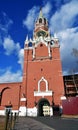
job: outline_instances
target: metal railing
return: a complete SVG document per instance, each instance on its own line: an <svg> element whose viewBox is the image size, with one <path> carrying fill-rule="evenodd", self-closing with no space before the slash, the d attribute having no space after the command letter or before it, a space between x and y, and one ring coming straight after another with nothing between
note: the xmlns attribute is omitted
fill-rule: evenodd
<svg viewBox="0 0 78 130"><path fill-rule="evenodd" d="M7 112L6 114L5 121L4 130L13 130L17 117L17 114L15 112L13 116L13 113L11 113Z"/></svg>

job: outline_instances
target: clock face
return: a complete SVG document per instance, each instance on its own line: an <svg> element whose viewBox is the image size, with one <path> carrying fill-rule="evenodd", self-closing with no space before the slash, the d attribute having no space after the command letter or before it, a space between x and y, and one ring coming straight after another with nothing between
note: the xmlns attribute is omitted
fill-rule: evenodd
<svg viewBox="0 0 78 130"><path fill-rule="evenodd" d="M37 31L37 35L38 37L43 36L43 37L46 36L46 32L44 31L39 31L38 33Z"/></svg>

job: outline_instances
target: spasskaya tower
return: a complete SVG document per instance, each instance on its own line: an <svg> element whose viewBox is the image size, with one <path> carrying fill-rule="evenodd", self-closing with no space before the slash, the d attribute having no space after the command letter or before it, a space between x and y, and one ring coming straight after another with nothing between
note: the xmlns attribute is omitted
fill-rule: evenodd
<svg viewBox="0 0 78 130"><path fill-rule="evenodd" d="M31 38L29 39L27 35L24 46L24 63L23 76L23 80L21 94L22 92L20 102L21 102L20 107L20 115L37 116L37 115L41 116L50 115L50 116L57 112L60 106L61 106L61 102L63 98L64 94L63 78L62 73L61 61L60 57L60 53L59 51L60 47L58 42L58 38L50 35L48 22L47 19L43 16L42 9L41 9L39 13L39 15L35 23L35 25L33 33L33 38Z"/></svg>

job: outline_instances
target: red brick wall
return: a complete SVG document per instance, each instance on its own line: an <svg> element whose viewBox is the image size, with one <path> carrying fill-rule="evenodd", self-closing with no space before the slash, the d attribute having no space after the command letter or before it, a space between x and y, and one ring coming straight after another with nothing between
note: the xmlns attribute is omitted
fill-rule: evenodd
<svg viewBox="0 0 78 130"><path fill-rule="evenodd" d="M36 51L36 58L43 57L48 57L48 47L47 49L46 45L45 45L41 43L37 46Z"/></svg>
<svg viewBox="0 0 78 130"><path fill-rule="evenodd" d="M19 109L19 107L21 104L19 101L23 94L26 96L27 100L27 107L34 107L34 102L38 102L42 97L34 97L34 91L38 91L38 81L43 77L47 80L48 84L48 90L50 90L54 92L54 102L57 106L59 104L60 106L60 98L64 93L63 81L62 74L61 62L60 57L59 48L53 48L51 49L52 55L52 59L50 59L48 55L48 49L43 43L43 46L40 46L40 43L36 49L36 58L34 61L32 58L32 50L24 50L24 61L23 78L23 82L19 83L8 83L0 84L0 93L4 88L8 87L11 89L7 89L3 92L2 97L0 109L4 109L5 105L9 105L10 101L12 105L14 110ZM45 82L41 82L40 85L40 90L42 91L46 89L45 84ZM47 98L51 105L52 105L52 101L53 97L51 96L47 96L43 98ZM43 58L46 56L48 58ZM40 59L36 59L39 57L40 57ZM21 84L21 88L20 90L20 86ZM25 106L25 103L24 104Z"/></svg>
<svg viewBox="0 0 78 130"><path fill-rule="evenodd" d="M43 97L34 97L34 90L37 91L38 89L38 81L43 77L48 81L49 85L48 86L50 91L51 89L54 93L54 100L55 104L61 105L60 104L60 97L63 96L64 92L63 79L62 74L62 70L60 57L59 48L53 48L51 49L52 53L52 59L50 59L48 55L49 55L48 53L48 49L43 43L43 46L40 46L40 43L36 49L36 59L34 60L32 60L32 55L30 56L31 51L30 50L27 56L27 50L23 50L25 51L24 54L24 66L23 81L23 85L24 89L23 89L26 94L27 99L27 103L28 107L33 107L34 105L35 100L37 100L37 103L39 99ZM50 97L44 97L46 98L50 101L48 102L52 102L52 96ZM49 58L45 59L43 56L47 56ZM37 59L37 57L41 57L42 56L42 59ZM28 62L27 60L28 58ZM43 85L42 83L41 85Z"/></svg>
<svg viewBox="0 0 78 130"><path fill-rule="evenodd" d="M20 90L22 86L22 85L21 81L19 84L19 82L17 83L8 83L0 84L0 91L1 93L3 89L7 87L9 87L3 91L1 103L0 110L5 108L5 106L10 104L11 102L12 106L13 111L14 110L18 110L20 104L19 100L20 102L21 91L22 90ZM20 86L21 86L21 87L20 87Z"/></svg>

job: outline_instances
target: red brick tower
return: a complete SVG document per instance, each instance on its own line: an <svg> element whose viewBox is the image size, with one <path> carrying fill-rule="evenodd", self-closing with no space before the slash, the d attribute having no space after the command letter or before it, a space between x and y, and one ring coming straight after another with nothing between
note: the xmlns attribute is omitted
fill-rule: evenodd
<svg viewBox="0 0 78 130"><path fill-rule="evenodd" d="M56 112L58 112L58 108L60 107L62 98L63 98L64 92L63 80L62 73L61 61L60 56L59 49L60 47L58 43L58 39L55 37L51 36L49 31L48 28L48 23L46 17L45 19L42 13L42 10L40 10L39 16L36 22L35 23L35 28L33 34L33 39L28 40L28 36L25 41L24 52L24 64L23 77L22 94L21 101L20 114L21 116L23 111L23 115L34 116L41 115L39 116L48 115L52 115Z"/></svg>

